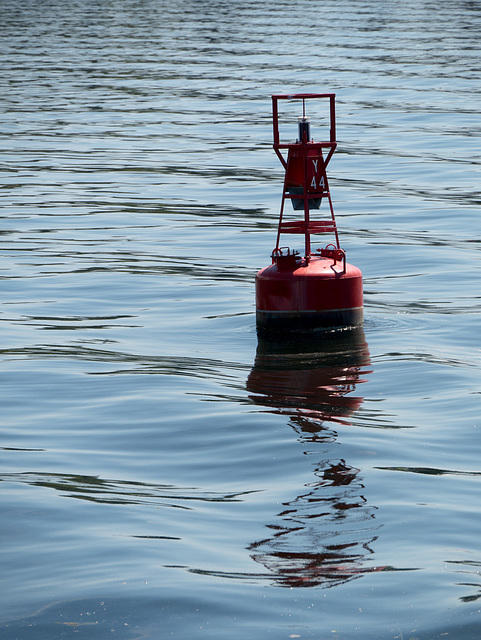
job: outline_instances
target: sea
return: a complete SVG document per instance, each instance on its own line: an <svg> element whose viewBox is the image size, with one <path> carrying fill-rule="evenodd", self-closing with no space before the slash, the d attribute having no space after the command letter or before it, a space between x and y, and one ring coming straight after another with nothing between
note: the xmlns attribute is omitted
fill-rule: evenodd
<svg viewBox="0 0 481 640"><path fill-rule="evenodd" d="M71 0L0 0L0 359L0 640L289 640L478 640L481 636L481 1L475 0ZM272 261L285 171L273 149L271 95L336 93L337 147L327 171L342 249L364 276L364 325L272 341L256 333L255 275ZM323 100L306 101L313 139L323 139L326 121ZM296 138L300 101L282 102L282 136Z"/></svg>

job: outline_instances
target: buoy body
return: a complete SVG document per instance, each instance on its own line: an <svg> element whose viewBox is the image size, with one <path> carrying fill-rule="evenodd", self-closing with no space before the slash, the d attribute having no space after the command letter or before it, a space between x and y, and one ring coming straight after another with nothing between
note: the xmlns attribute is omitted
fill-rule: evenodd
<svg viewBox="0 0 481 640"><path fill-rule="evenodd" d="M302 332L337 327L355 327L363 323L363 291L361 270L347 263L345 254L340 245L327 176L326 168L337 146L335 134L335 94L272 95L273 117L274 149L286 171L283 189L276 244L271 256L272 264L258 272L256 279L256 321L258 333L265 336L288 332ZM303 116L299 118L299 137L295 142L281 143L279 130L278 104L280 100L302 100ZM329 99L329 140L315 143L310 137L310 119L305 116L305 101L312 98ZM282 234L296 234L304 237L304 257L300 257L300 252L281 245ZM333 237L331 243L314 251L311 246L311 235L329 234ZM287 219L284 203L290 199L294 212L303 211L303 218ZM312 217L324 201L328 204L326 214L320 219ZM281 152L287 150L287 158Z"/></svg>
<svg viewBox="0 0 481 640"><path fill-rule="evenodd" d="M363 322L363 296L362 273L358 268L345 262L314 256L307 262L304 258L291 268L285 268L277 262L259 271L256 277L256 319L258 332L262 334L295 331L306 331L341 326L357 326Z"/></svg>

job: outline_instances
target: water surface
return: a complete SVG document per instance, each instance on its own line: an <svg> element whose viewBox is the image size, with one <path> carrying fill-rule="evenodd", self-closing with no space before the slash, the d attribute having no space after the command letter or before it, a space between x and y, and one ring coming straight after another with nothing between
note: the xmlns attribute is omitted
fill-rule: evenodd
<svg viewBox="0 0 481 640"><path fill-rule="evenodd" d="M1 556L1 639L120 638L201 638L478 639L480 631L481 553L479 542L480 294L479 149L481 133L479 100L481 8L477 2L229 2L112 0L1 2L2 280ZM331 333L307 344L264 344L255 333L254 276L267 263L274 244L283 173L271 146L271 93L336 92L338 147L328 170L342 244L350 261L364 271L365 323L363 329ZM298 114L289 109L282 123L287 135Z"/></svg>

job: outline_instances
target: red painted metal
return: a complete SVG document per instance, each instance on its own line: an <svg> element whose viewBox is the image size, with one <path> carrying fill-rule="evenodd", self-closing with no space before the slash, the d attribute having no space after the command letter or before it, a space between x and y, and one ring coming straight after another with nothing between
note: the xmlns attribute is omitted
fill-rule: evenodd
<svg viewBox="0 0 481 640"><path fill-rule="evenodd" d="M256 279L256 305L257 329L261 333L307 330L337 326L354 326L362 323L363 311L362 275L359 269L347 263L345 253L341 249L328 181L326 168L336 148L335 94L306 94L272 95L274 149L285 169L285 175L277 234L276 245L271 256L273 264L258 272ZM299 135L295 142L285 143L281 141L279 130L279 103L283 100L302 100L302 115L299 119ZM312 99L329 100L329 140L315 143L310 137L310 120L306 116L306 101ZM281 245L281 237L285 234L304 235L304 257L297 251ZM330 234L333 240L326 247L311 251L311 234ZM290 200L295 211L303 211L303 218L289 219L285 211L285 200ZM314 212L322 206L327 201L327 213L317 220ZM283 153L287 149L287 158Z"/></svg>
<svg viewBox="0 0 481 640"><path fill-rule="evenodd" d="M260 330L284 330L288 329L299 330L307 330L321 327L342 326L355 326L362 322L363 308L362 273L358 268L345 262L313 256L309 262L304 259L300 260L293 268L279 268L279 263L270 265L258 272L256 280L256 293L257 325Z"/></svg>
<svg viewBox="0 0 481 640"><path fill-rule="evenodd" d="M337 248L340 248L334 212L327 177L326 168L336 148L335 94L312 94L272 95L274 149L286 170L276 244L278 250L282 233L300 233L304 235L305 257L308 262L311 256L310 234L330 233L334 235ZM295 143L281 143L279 129L279 108L278 104L280 100L302 100L303 110L302 120L306 120L305 113L305 102L309 99L329 99L329 126L330 136L328 141L314 142L308 139L305 133ZM311 221L310 211L319 208L323 199L328 200L330 220L325 221ZM304 219L285 222L285 199L290 199L295 210L304 210ZM283 148L287 150L287 159L282 153Z"/></svg>

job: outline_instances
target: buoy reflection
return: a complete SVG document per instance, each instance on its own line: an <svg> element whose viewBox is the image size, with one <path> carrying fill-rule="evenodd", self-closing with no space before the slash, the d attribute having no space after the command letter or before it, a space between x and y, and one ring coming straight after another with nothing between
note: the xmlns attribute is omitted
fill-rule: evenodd
<svg viewBox="0 0 481 640"><path fill-rule="evenodd" d="M254 366L247 380L247 388L254 402L287 416L301 443L309 443L308 452L314 461L312 481L302 487L297 497L284 503L274 522L266 524L268 536L248 546L252 558L266 567L279 585L291 587L332 586L354 579L365 573L384 569L373 565L367 558L373 554L372 544L376 539L375 507L368 505L359 469L348 464L344 458L335 456L335 449L342 449L342 443L337 442L336 424L349 424L349 418L362 404L364 398L354 393L358 385L366 380L370 364L370 356L363 329L359 328L326 332L316 341L311 337L286 343L259 340Z"/></svg>

